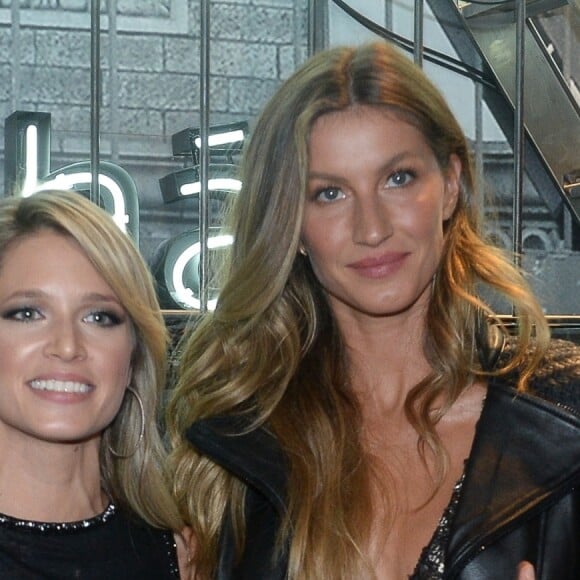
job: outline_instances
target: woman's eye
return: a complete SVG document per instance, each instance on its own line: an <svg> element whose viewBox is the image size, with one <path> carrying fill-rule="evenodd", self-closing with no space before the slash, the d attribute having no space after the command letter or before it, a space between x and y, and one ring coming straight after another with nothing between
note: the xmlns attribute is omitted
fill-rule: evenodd
<svg viewBox="0 0 580 580"><path fill-rule="evenodd" d="M387 187L401 187L407 185L412 182L415 177L415 173L411 171L407 170L400 170L390 175L387 181Z"/></svg>
<svg viewBox="0 0 580 580"><path fill-rule="evenodd" d="M9 320L14 320L24 322L31 322L36 320L40 320L42 316L41 312L37 308L31 307L20 307L18 308L14 308L9 310L2 315L2 318Z"/></svg>
<svg viewBox="0 0 580 580"><path fill-rule="evenodd" d="M344 197L344 194L340 188L336 187L327 187L316 192L315 197L316 201L327 202L331 202Z"/></svg>
<svg viewBox="0 0 580 580"><path fill-rule="evenodd" d="M122 318L115 313L106 311L97 311L89 313L84 319L86 322L95 324L106 327L118 325L122 323Z"/></svg>

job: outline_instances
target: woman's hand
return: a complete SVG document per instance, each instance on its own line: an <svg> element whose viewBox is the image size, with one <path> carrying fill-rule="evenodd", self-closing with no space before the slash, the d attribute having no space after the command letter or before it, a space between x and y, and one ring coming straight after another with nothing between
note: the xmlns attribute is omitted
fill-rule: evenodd
<svg viewBox="0 0 580 580"><path fill-rule="evenodd" d="M517 572L517 576L516 580L535 580L535 573L533 565L529 562L523 561L518 565Z"/></svg>

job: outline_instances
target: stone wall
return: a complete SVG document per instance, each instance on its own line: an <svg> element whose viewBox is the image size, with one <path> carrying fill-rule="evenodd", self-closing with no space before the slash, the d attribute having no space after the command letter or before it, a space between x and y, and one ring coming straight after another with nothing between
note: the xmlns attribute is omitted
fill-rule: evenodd
<svg viewBox="0 0 580 580"><path fill-rule="evenodd" d="M191 225L196 220L191 200L164 207L157 179L182 166L182 160L172 159L171 135L189 126L199 126L200 92L200 2L196 0L110 0L101 4L102 25L101 48L102 96L100 149L103 158L113 160L128 170L137 182L143 210L141 217L141 243L144 254L149 255L160 241ZM91 78L90 65L90 0L22 0L17 11L8 0L0 3L0 122L14 110L46 111L52 114L52 169L75 161L89 159ZM279 84L307 57L307 0L212 0L210 14L210 91L211 125L244 120L250 122Z"/></svg>
<svg viewBox="0 0 580 580"><path fill-rule="evenodd" d="M101 118L101 154L126 168L138 184L141 202L141 250L148 260L161 242L197 224L195 201L190 199L167 205L163 203L157 179L183 166L183 160L172 158L170 136L188 126L199 126L200 76L200 0L110 0L101 3L102 23L101 67L103 88ZM90 0L20 0L17 6L9 0L0 0L0 124L13 110L38 110L52 113L52 169L90 157ZM253 119L273 91L307 56L307 24L308 0L211 0L211 70L210 89L211 125ZM565 224L559 216L550 216L532 191L527 195L524 239L532 253L527 263L549 305L561 305L567 313L577 311L577 254L571 251ZM494 234L509 248L511 225L512 160L510 151L493 151L493 143L486 155L487 186L497 194L497 219L491 227ZM544 21L544 29L557 39L566 38L564 20L551 14ZM567 59L570 77L580 79L579 59ZM578 32L578 16L569 10L566 15L573 32ZM568 283L549 290L549 284L556 276L556 265L561 279ZM3 182L3 143L0 143L0 178ZM555 50L564 56L570 48L560 43Z"/></svg>

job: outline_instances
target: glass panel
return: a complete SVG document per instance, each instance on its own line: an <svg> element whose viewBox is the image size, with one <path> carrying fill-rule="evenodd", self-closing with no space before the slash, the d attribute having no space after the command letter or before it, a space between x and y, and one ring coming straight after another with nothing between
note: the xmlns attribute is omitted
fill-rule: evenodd
<svg viewBox="0 0 580 580"><path fill-rule="evenodd" d="M201 2L128 0L101 2L101 70L102 82L100 151L102 161L122 168L136 188L139 210L136 229L142 253L165 284L164 259L195 242L198 225L196 193L179 197L176 189L196 176L197 152L182 145L200 127L200 50ZM91 105L90 2L46 3L24 1L0 3L0 110L3 121L16 111L50 114L50 140L45 133L46 118L34 117L39 128L38 171L45 174L81 162L75 169L86 171L91 151ZM245 123L250 131L256 114L279 84L307 57L309 1L305 0L213 0L210 4L210 128ZM574 314L580 312L579 238L576 214L528 175L524 183L523 262L549 314ZM426 58L425 69L444 92L473 144L484 189L493 202L483 208L490 219L490 233L509 250L512 246L513 151L482 94L481 84ZM409 39L413 37L413 0L351 0L347 3L327 0L330 44L359 43L377 36L344 11L345 3L369 21ZM563 76L572 95L578 96L578 16L576 5L554 0L554 9L532 17L539 35ZM424 45L454 59L470 61L451 43L449 25L442 26L426 4L424 18ZM16 157L26 155L13 129L30 120L16 116L7 126L1 171L10 180ZM212 152L210 177L230 177L239 156L235 148ZM219 224L229 185L220 184L212 199L212 226ZM196 258L184 263L185 286L196 284ZM570 198L578 195L580 187L573 188L579 175L568 174ZM161 293L166 308L184 305ZM181 147L173 144L173 135L182 135Z"/></svg>
<svg viewBox="0 0 580 580"><path fill-rule="evenodd" d="M567 315L580 313L580 252L578 219L568 206L568 200L556 193L567 177L552 174L549 164L543 167L541 176L537 167L530 164L524 177L523 226L523 265L548 314ZM490 235L511 252L513 245L513 201L515 186L513 150L506 136L505 118L498 122L497 113L487 105L482 84L448 68L447 63L426 58L423 65L427 73L443 92L472 143L485 200L484 211ZM368 31L377 25L412 41L414 33L414 0L351 0L347 2L329 0L330 44L358 43L378 36ZM573 95L571 107L578 107L578 93L576 81L580 72L578 60L578 14L572 6L561 7L563 2L554 1L548 13L532 14L534 23L541 23L541 30L557 59ZM423 40L425 47L464 63L478 67L479 53L473 46L467 46L465 38L459 38L457 28L464 25L446 18L439 20L430 9L430 4L440 10L447 5L456 12L453 0L443 0L437 4L424 2ZM526 110L534 105L529 100L545 98L545 94L526 94ZM572 121L580 124L577 112ZM499 37L495 49L501 49ZM571 175L569 179L577 179L580 175ZM458 45L463 51L458 55ZM576 166L580 169L580 157Z"/></svg>
<svg viewBox="0 0 580 580"><path fill-rule="evenodd" d="M141 250L159 280L162 305L167 308L187 307L162 288L167 283L184 286L186 293L196 293L197 263L193 244L197 241L198 207L195 185L199 151L189 139L200 128L201 65L200 61L202 1L167 0L110 0L101 2L101 37L100 56L102 87L99 148L102 166L113 180L122 181L125 189L135 184L139 214L132 217ZM0 109L3 121L15 111L42 112L50 114L50 153L46 152L47 167L39 166L41 181L47 173L81 161L86 172L91 153L91 2L42 3L25 1L0 4ZM307 0L230 0L210 2L210 42L209 107L210 133L225 125L245 125L247 133L258 111L280 83L307 57ZM239 156L240 141L232 146L211 147L210 183L212 202L212 225L219 226L223 204L235 183L231 181ZM7 137L13 136L1 161L2 170L17 157L22 162L16 141L25 139L17 130L30 121L30 117L16 115L8 125ZM167 265L169 259L181 265L181 275ZM76 188L89 190L87 183ZM33 123L43 125L36 116Z"/></svg>

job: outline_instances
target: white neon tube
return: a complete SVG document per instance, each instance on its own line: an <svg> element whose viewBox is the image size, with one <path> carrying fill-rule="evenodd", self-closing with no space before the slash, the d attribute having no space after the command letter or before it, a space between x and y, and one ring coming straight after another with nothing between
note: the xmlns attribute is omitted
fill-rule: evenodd
<svg viewBox="0 0 580 580"><path fill-rule="evenodd" d="M196 310L200 308L200 302L199 298L194 296L193 291L185 286L183 282L183 273L188 262L200 253L200 243L196 242L184 250L180 256L175 261L172 272L172 283L176 297L185 305ZM220 235L208 238L208 248L212 249L229 246L233 241L233 236L229 235ZM217 299L208 300L208 310L214 310L217 304Z"/></svg>
<svg viewBox="0 0 580 580"><path fill-rule="evenodd" d="M224 190L227 191L240 191L242 184L240 180L229 178L216 178L208 180L208 186L209 190L214 191ZM180 195L185 196L199 194L201 190L201 183L198 182L183 184L180 188Z"/></svg>
<svg viewBox="0 0 580 580"><path fill-rule="evenodd" d="M114 221L122 231L126 233L126 225L129 221L129 217L126 212L126 208L123 193L118 184L111 177L101 174L98 177L99 184L108 190L113 198L114 212L112 216ZM92 182L92 177L90 172L81 172L68 174L62 173L58 174L51 180L39 184L31 194L37 191L56 189L71 189L74 185L89 184Z"/></svg>

